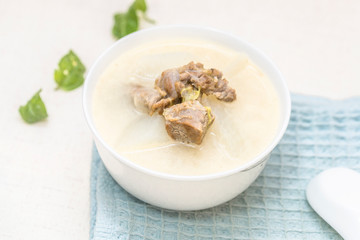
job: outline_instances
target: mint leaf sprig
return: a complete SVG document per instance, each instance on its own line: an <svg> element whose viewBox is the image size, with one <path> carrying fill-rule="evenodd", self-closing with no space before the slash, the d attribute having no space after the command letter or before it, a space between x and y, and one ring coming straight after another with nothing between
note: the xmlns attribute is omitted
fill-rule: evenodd
<svg viewBox="0 0 360 240"><path fill-rule="evenodd" d="M155 21L151 19L146 16L147 6L145 0L135 0L133 4L131 5L126 13L118 13L114 15L114 20L115 22L112 31L113 36L117 39L119 39L129 34L138 30L139 28L139 16L143 18L144 20L149 22L151 23L155 23ZM141 13L141 16L138 14Z"/></svg>
<svg viewBox="0 0 360 240"><path fill-rule="evenodd" d="M22 106L19 107L19 111L21 116L25 122L29 123L33 123L46 119L48 116L47 111L45 105L40 96L41 88L27 103L26 105Z"/></svg>
<svg viewBox="0 0 360 240"><path fill-rule="evenodd" d="M71 50L70 49L69 53L62 57L58 64L59 68L55 70L54 75L55 82L57 83L57 88L55 89L62 89L66 91L69 91L74 89L82 85L84 81L84 77L83 75L86 70L85 66L82 63L78 56Z"/></svg>

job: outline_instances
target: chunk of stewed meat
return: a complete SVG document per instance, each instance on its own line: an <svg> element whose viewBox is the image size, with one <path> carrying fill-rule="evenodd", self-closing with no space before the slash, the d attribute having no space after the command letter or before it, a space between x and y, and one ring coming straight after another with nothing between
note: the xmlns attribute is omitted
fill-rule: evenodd
<svg viewBox="0 0 360 240"><path fill-rule="evenodd" d="M190 63L179 68L178 69L180 78L180 82L186 84L190 84L197 88L201 90L201 93L208 95L214 95L217 99L228 102L233 102L236 98L236 93L234 89L230 87L227 80L223 77L222 72L216 69L212 68L208 69L204 69L203 64L199 63L190 62Z"/></svg>
<svg viewBox="0 0 360 240"><path fill-rule="evenodd" d="M178 91L182 89L176 89L176 83L179 82L180 78L179 72L175 69L169 69L164 71L163 71L160 77L155 80L155 89L157 89L163 97L174 99L178 98L179 97L179 93Z"/></svg>
<svg viewBox="0 0 360 240"><path fill-rule="evenodd" d="M170 69L163 71L160 77L155 80L155 88L160 94L162 98L162 99L153 105L152 111L155 112L157 111L161 115L166 107L172 106L171 105L179 103L181 98L181 92L185 85L179 81L180 79L179 72L175 69Z"/></svg>
<svg viewBox="0 0 360 240"><path fill-rule="evenodd" d="M201 144L202 141L208 129L211 125L214 120L214 117L211 112L210 108L205 107L198 101L188 101L180 104L175 105L165 109L163 115L166 121L165 123L167 132L170 137L178 141L186 143L190 143Z"/></svg>
<svg viewBox="0 0 360 240"><path fill-rule="evenodd" d="M145 112L151 115L155 112L154 109L154 104L158 103L162 97L158 91L152 88L148 88L138 85L137 85L132 88L132 95L134 104L136 108L140 111Z"/></svg>
<svg viewBox="0 0 360 240"><path fill-rule="evenodd" d="M228 82L225 78L221 79L216 79L216 80L208 75L203 75L199 78L192 78L191 81L194 86L196 86L196 88L200 88L202 92L203 93L207 95L213 95L219 100L221 100L227 102L231 102L235 100L236 98L236 93L234 89L230 87L229 88Z"/></svg>

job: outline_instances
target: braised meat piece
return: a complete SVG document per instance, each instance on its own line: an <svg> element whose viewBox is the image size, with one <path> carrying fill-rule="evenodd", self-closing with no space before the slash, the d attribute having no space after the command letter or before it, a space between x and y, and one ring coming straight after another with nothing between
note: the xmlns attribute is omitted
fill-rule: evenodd
<svg viewBox="0 0 360 240"><path fill-rule="evenodd" d="M182 89L189 85L201 90L201 93L208 95L214 95L217 99L228 102L233 102L236 98L236 94L235 90L228 85L228 81L223 77L222 72L216 69L212 68L208 69L204 69L203 64L191 62L183 66L176 69L169 69L164 71L158 79L156 78L155 87L160 93L163 97L168 98L175 103L179 101L180 95Z"/></svg>
<svg viewBox="0 0 360 240"><path fill-rule="evenodd" d="M150 88L148 88L138 85L137 85L132 88L132 95L134 104L137 109L143 112L146 112L151 115L155 112L154 111L153 104L158 103L161 98L162 98L159 92L154 89Z"/></svg>
<svg viewBox="0 0 360 240"><path fill-rule="evenodd" d="M236 94L235 90L228 86L228 82L225 78L214 81L210 76L206 75L202 75L200 78L196 79L192 79L194 85L198 88L202 89L202 92L207 95L213 95L219 100L221 100L227 102L231 102L235 100L236 98Z"/></svg>
<svg viewBox="0 0 360 240"><path fill-rule="evenodd" d="M160 77L155 80L155 89L157 89L163 97L165 97L174 99L178 98L180 89L176 89L175 83L179 82L180 78L179 72L175 69L169 69L164 71L163 71Z"/></svg>
<svg viewBox="0 0 360 240"><path fill-rule="evenodd" d="M165 109L163 115L166 121L165 123L167 132L172 139L186 143L190 143L201 144L207 130L214 121L214 117L211 112L210 108L204 107L200 102L195 100L196 101L189 101L181 103Z"/></svg>
<svg viewBox="0 0 360 240"><path fill-rule="evenodd" d="M161 114L163 113L164 108L169 107L170 105L178 103L180 99L181 93L180 95L181 91L185 86L179 81L180 79L179 72L175 69L170 69L163 71L160 77L155 80L155 89L159 92L162 97L162 99L154 105L153 106L153 111L158 111L160 115Z"/></svg>
<svg viewBox="0 0 360 240"><path fill-rule="evenodd" d="M204 69L203 64L199 63L190 62L190 63L179 68L178 69L181 82L185 83L190 83L198 89L201 89L201 93L208 95L214 95L217 99L228 102L233 102L236 98L236 94L235 90L228 85L228 81L222 76L222 72L218 70L213 68L209 69Z"/></svg>

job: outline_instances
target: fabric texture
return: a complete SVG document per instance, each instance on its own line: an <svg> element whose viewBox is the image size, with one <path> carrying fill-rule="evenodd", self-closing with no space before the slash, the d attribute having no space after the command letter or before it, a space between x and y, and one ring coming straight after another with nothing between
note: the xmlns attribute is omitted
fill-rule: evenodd
<svg viewBox="0 0 360 240"><path fill-rule="evenodd" d="M128 193L115 182L104 167L94 146L91 179L91 226L90 239L100 240L105 239L128 239L132 240L141 239L199 239L292 239L308 239L315 240L342 239L336 232L314 212L307 202L305 194L306 187L310 180L323 170L339 166L348 167L360 172L360 97L339 101L310 96L292 95L292 113L288 128L283 138L272 154L264 170L254 183L244 192L234 199L222 205L207 210L182 212L166 210L147 204L137 199Z"/></svg>

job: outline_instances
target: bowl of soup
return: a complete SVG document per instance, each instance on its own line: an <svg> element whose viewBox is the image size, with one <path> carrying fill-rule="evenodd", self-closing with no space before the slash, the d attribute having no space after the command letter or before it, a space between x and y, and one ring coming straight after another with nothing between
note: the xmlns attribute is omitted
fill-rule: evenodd
<svg viewBox="0 0 360 240"><path fill-rule="evenodd" d="M86 120L93 135L94 141L104 165L118 184L134 196L150 204L168 209L179 210L198 210L212 207L230 200L245 190L258 176L263 169L271 153L282 137L288 125L291 107L290 95L284 79L279 71L269 58L253 46L238 37L215 29L193 26L162 26L139 31L124 37L115 43L100 56L89 71L84 85L83 104ZM219 101L220 96L208 91L201 95L201 103L211 110L212 121L200 142L195 144L178 141L170 136L164 118L166 110L149 114L138 109L133 97L134 86L143 86L154 91L154 84L166 69L180 69L190 63L196 63L207 71L219 70L230 87L236 91L236 98L231 101ZM173 101L168 101L167 107L174 105ZM214 76L215 82L220 80Z"/></svg>

